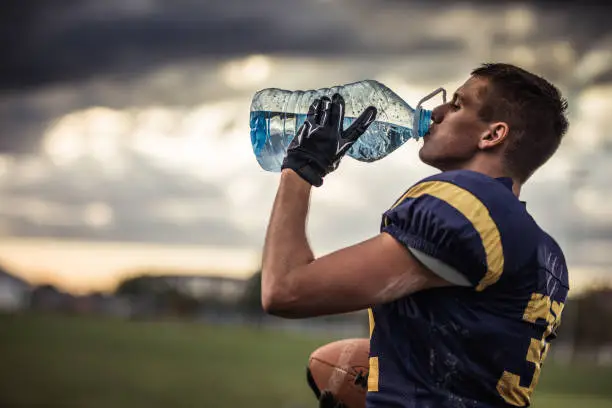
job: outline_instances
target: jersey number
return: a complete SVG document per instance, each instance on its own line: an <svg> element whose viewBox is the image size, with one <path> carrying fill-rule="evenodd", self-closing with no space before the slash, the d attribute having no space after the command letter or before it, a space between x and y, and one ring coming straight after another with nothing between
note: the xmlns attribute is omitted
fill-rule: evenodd
<svg viewBox="0 0 612 408"><path fill-rule="evenodd" d="M530 362L535 365L534 373L528 387L521 386L521 377L508 371L504 372L497 385L497 390L506 402L512 405L521 407L529 405L532 393L538 382L542 364L547 354L550 345L548 341L549 336L555 331L559 324L564 304L556 301L551 300L549 296L535 293L531 298L524 312L523 320L534 324L539 319L544 319L547 323L546 330L540 339L531 339L526 358ZM379 366L378 357L372 355L369 359L368 392L377 392L379 383ZM372 310L368 308L369 322L369 334L371 339L375 324Z"/></svg>
<svg viewBox="0 0 612 408"><path fill-rule="evenodd" d="M531 395L537 384L539 379L542 364L547 354L550 345L548 341L549 336L555 331L559 324L562 310L564 305L559 302L551 300L548 296L536 293L533 293L524 313L523 320L528 322L535 323L539 319L544 319L547 323L546 329L542 337L538 339L530 338L530 345L527 352L526 360L536 366L534 372L528 387L520 386L521 381L521 377L505 370L497 384L497 389L499 393L508 404L521 407L529 405L530 401Z"/></svg>

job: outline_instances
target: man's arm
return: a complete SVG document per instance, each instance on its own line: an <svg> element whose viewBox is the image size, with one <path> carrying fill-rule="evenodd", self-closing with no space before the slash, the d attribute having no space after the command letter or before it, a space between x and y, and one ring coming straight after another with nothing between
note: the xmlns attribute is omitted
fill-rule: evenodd
<svg viewBox="0 0 612 408"><path fill-rule="evenodd" d="M434 274L425 267L399 242L389 234L383 233L373 238L322 257L315 260L306 236L306 223L311 186L292 170L284 169L282 174L268 229L264 248L262 278L262 301L264 309L269 313L284 317L299 318L349 312L367 308L377 304L388 302L423 289L448 285L446 281Z"/></svg>
<svg viewBox="0 0 612 408"><path fill-rule="evenodd" d="M287 276L289 272L299 267L310 264L314 259L314 254L310 247L306 234L306 224L311 190L312 186L291 170L283 169L281 175L281 180L273 206L264 244L262 267L262 301L264 309L271 312L277 307L282 293L288 294L288 290L282 287L288 283Z"/></svg>

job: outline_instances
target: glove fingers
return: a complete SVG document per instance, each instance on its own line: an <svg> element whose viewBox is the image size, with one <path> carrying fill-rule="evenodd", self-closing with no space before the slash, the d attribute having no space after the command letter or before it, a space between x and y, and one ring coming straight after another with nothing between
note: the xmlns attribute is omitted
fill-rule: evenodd
<svg viewBox="0 0 612 408"><path fill-rule="evenodd" d="M344 132L343 137L348 140L352 141L356 141L367 129L376 118L377 110L374 106L370 106L354 121L348 129Z"/></svg>
<svg viewBox="0 0 612 408"><path fill-rule="evenodd" d="M337 93L332 96L332 102L330 122L330 126L332 126L337 130L338 134L342 134L345 109L345 102L343 98L340 94Z"/></svg>
<svg viewBox="0 0 612 408"><path fill-rule="evenodd" d="M298 147L304 138L307 137L310 132L311 128L310 122L309 121L305 121L300 127L297 131L288 148L288 149L292 149Z"/></svg>
<svg viewBox="0 0 612 408"><path fill-rule="evenodd" d="M319 408L346 408L346 407L342 402L338 401L335 397L331 392L326 390L327 391L323 391L319 400Z"/></svg>
<svg viewBox="0 0 612 408"><path fill-rule="evenodd" d="M316 124L321 126L325 126L329 123L331 115L331 110L332 104L331 99L325 96L320 99L320 103L317 111Z"/></svg>
<svg viewBox="0 0 612 408"><path fill-rule="evenodd" d="M312 124L316 124L318 119L318 111L321 104L319 99L318 98L313 101L308 110L307 115L306 122L310 122Z"/></svg>
<svg viewBox="0 0 612 408"><path fill-rule="evenodd" d="M321 396L321 392L315 381L313 376L312 375L310 368L307 367L307 382L309 386L315 395L315 396L318 400Z"/></svg>

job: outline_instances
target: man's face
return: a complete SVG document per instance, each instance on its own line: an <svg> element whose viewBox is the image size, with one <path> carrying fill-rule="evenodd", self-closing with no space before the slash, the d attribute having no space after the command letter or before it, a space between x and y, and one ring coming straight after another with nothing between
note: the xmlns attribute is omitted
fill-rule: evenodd
<svg viewBox="0 0 612 408"><path fill-rule="evenodd" d="M433 123L428 134L424 138L424 144L420 150L419 157L425 163L444 171L459 168L473 158L479 150L478 144L480 139L488 130L488 125L479 118L478 113L482 105L482 98L486 93L487 79L471 77L456 91L451 101L435 108L432 115Z"/></svg>

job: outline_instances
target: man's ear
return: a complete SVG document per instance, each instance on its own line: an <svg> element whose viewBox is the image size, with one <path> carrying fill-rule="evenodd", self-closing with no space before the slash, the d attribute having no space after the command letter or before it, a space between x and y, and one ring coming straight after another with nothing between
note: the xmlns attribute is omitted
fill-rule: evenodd
<svg viewBox="0 0 612 408"><path fill-rule="evenodd" d="M483 133L479 142L479 148L482 150L486 150L500 145L505 141L508 136L509 132L509 127L507 123L503 122L496 122L489 125L488 129Z"/></svg>

